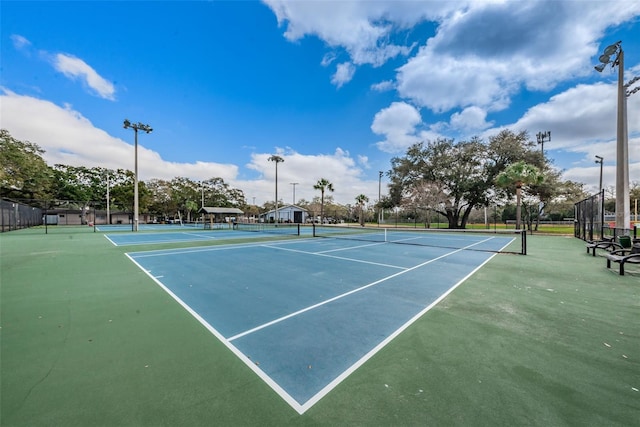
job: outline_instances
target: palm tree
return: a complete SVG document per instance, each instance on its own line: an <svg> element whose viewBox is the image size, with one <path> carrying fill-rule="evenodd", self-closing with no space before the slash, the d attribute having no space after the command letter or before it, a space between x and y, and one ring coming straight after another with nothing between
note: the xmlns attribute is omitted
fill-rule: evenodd
<svg viewBox="0 0 640 427"><path fill-rule="evenodd" d="M327 180L323 178L322 178L312 187L316 190L320 190L321 192L321 216L320 223L323 224L324 222L324 213L323 209L324 205L324 198L325 190L328 190L332 192L334 191L333 185Z"/></svg>
<svg viewBox="0 0 640 427"><path fill-rule="evenodd" d="M359 221L361 226L364 226L363 210L364 204L368 202L369 198L365 195L364 194L360 194L355 198L356 202L359 207Z"/></svg>
<svg viewBox="0 0 640 427"><path fill-rule="evenodd" d="M521 191L523 185L539 185L544 181L544 177L540 170L535 166L523 161L519 161L509 166L496 177L496 182L499 186L507 188L515 185L516 189L516 229L520 230L521 222Z"/></svg>
<svg viewBox="0 0 640 427"><path fill-rule="evenodd" d="M278 169L277 167L279 162L284 162L283 158L277 155L273 155L268 158L269 161L274 161L276 166L275 169L275 223L277 224L279 220L278 215L278 190L277 192L278 177L277 173Z"/></svg>

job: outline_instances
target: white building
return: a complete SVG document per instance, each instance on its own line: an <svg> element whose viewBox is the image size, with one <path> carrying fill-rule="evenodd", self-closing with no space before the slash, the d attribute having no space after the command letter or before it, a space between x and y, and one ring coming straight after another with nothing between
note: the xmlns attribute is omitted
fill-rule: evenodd
<svg viewBox="0 0 640 427"><path fill-rule="evenodd" d="M307 219L308 215L308 211L305 209L295 205L285 205L277 208L277 215L279 222L298 223L305 223ZM261 214L260 217L261 221L268 222L276 222L276 210L272 210Z"/></svg>

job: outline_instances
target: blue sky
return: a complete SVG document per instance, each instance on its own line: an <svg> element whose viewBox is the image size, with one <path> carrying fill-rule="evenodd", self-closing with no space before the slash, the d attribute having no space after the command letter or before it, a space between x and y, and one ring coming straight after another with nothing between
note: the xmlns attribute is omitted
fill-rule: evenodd
<svg viewBox="0 0 640 427"><path fill-rule="evenodd" d="M133 132L122 128L124 118L153 126L153 134L139 134L139 171L141 179L187 177L196 180L221 177L232 186L243 190L249 203L261 204L274 198L275 164L266 159L276 153L286 160L278 165L279 198L291 203L295 181L296 198L310 200L319 193L312 186L322 177L334 183L336 202L353 204L356 196L365 193L373 203L378 197L378 170L388 171L391 157L402 155L410 144L443 136L462 140L475 136L486 138L505 128L528 131L533 141L537 132L552 131L544 150L568 179L584 182L589 190L597 190L600 167L593 162L595 154L605 157L604 186L615 185L616 73L609 68L598 74L593 68L605 46L621 40L625 55L625 81L640 75L640 4L636 1L455 1L297 1L271 0L188 2L1 1L1 28L0 125L18 138L40 144L49 163L133 169ZM628 97L630 181L640 182L640 93Z"/></svg>

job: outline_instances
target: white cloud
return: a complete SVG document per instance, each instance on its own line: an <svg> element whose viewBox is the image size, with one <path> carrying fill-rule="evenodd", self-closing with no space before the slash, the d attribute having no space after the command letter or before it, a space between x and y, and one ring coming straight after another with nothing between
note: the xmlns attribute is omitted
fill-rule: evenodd
<svg viewBox="0 0 640 427"><path fill-rule="evenodd" d="M394 102L388 107L376 113L371 128L374 133L385 136L385 140L377 143L378 148L382 151L390 153L396 153L404 150L411 145L419 141L420 137L416 133L416 127L422 123L422 121L419 111L413 106L403 102Z"/></svg>
<svg viewBox="0 0 640 427"><path fill-rule="evenodd" d="M37 144L46 151L44 157L49 165L64 164L75 166L102 167L113 169L134 169L134 145L112 136L102 130L97 128L86 118L69 106L61 107L51 102L3 90L0 97L1 127L9 130L14 137L21 140L27 140ZM144 138L140 138L138 149L140 179L147 180L153 178L171 179L177 176L182 176L198 180L214 177L221 177L227 181L235 180L238 172L237 166L233 165L201 162L189 163L168 162L162 159L160 154L144 147Z"/></svg>
<svg viewBox="0 0 640 427"><path fill-rule="evenodd" d="M331 80L331 82L337 86L338 88L348 82L352 79L355 72L355 67L350 62L346 62L338 65L335 73Z"/></svg>
<svg viewBox="0 0 640 427"><path fill-rule="evenodd" d="M278 164L278 198L287 203L292 203L293 189L291 183L295 181L296 200L304 199L310 202L315 197L320 196L320 192L312 188L321 177L327 179L334 184L335 191L329 194L338 202L344 204L355 204L355 197L360 194L365 194L372 200L377 197L377 181L362 181L363 172L349 152L338 147L333 154L305 154L289 149L279 149L275 151L283 158L284 162ZM246 167L260 173L260 179L249 181L235 181L239 188L243 189L248 200L252 202L253 195L257 195L256 203L261 203L268 200L273 201L275 196L275 163L267 160L273 154L265 153L254 153ZM362 156L357 156L358 162L366 166L367 159ZM333 178L339 176L339 181Z"/></svg>
<svg viewBox="0 0 640 427"><path fill-rule="evenodd" d="M512 96L524 87L532 91L548 91L562 81L592 72L591 61L598 51L600 38L606 29L617 26L640 15L640 2L619 1L614 8L607 2L560 2L556 1L518 2L491 1L427 2L384 0L375 1L307 2L280 0L263 0L275 13L280 25L285 27L285 37L293 42L311 34L326 42L331 49L344 49L354 67L367 63L377 67L392 58L412 53L414 47L398 43L405 31L425 21L437 25L435 35L424 42L416 55L398 68L396 85L399 95L419 106L442 112L474 106L489 112L502 111L510 106ZM336 85L347 83L344 70L339 70L332 78ZM322 63L328 64L336 57L333 51ZM372 86L373 90L388 89L385 85Z"/></svg>
<svg viewBox="0 0 640 427"><path fill-rule="evenodd" d="M18 50L24 50L30 47L31 46L31 42L29 40L22 36L17 34L12 34L10 37L12 41L14 48Z"/></svg>
<svg viewBox="0 0 640 427"><path fill-rule="evenodd" d="M333 49L343 48L349 56L353 65L369 64L379 66L400 55L408 55L414 47L395 44L389 40L394 31L407 29L424 19L425 15L440 16L451 6L432 2L377 1L373 2L359 1L342 1L338 2L320 1L307 2L280 0L264 0L277 17L279 25L287 27L283 35L290 41L296 41L308 35L315 35ZM329 64L333 59L334 52L323 59L323 65ZM344 81L334 78L336 84Z"/></svg>
<svg viewBox="0 0 640 427"><path fill-rule="evenodd" d="M615 165L617 153L616 137L617 111L616 82L612 83L597 83L593 85L579 85L551 97L548 102L539 104L529 109L518 121L485 131L483 136L495 135L500 129L508 128L514 130L529 130L531 139L535 140L535 133L541 131L551 131L551 141L545 143L545 153L554 149L554 156L562 156L564 152L579 156L579 163L563 172L563 176L568 179L586 183L591 190L597 190L600 172L594 173L594 164L595 154L604 157L605 167L603 178L606 186L615 184ZM640 181L640 123L628 115L629 150L629 177L631 181ZM640 111L640 96L635 95L628 98L628 112Z"/></svg>
<svg viewBox="0 0 640 427"><path fill-rule="evenodd" d="M621 2L621 8L611 8L610 4L589 2L589 8L581 2L476 2L441 22L435 35L404 65L399 68L397 76L399 95L437 112L476 105L489 111L503 110L510 105L510 97L524 87L533 91L546 91L555 87L559 82L592 72L591 59L598 51L598 40L605 29L640 14L640 4L632 2ZM544 22L544 31L540 30L539 22Z"/></svg>
<svg viewBox="0 0 640 427"><path fill-rule="evenodd" d="M487 112L479 107L472 106L465 109L459 113L454 113L451 117L450 122L451 128L469 133L474 133L492 126L492 123L486 122Z"/></svg>
<svg viewBox="0 0 640 427"><path fill-rule="evenodd" d="M325 54L321 62L321 65L325 67L328 66L336 60L337 56L335 52L329 52Z"/></svg>
<svg viewBox="0 0 640 427"><path fill-rule="evenodd" d="M91 89L99 96L104 99L115 100L115 89L114 85L99 75L94 69L81 59L65 54L59 53L53 56L53 65L55 69L72 79L79 79Z"/></svg>
<svg viewBox="0 0 640 427"><path fill-rule="evenodd" d="M386 80L372 85L371 88L374 91L380 92L384 92L392 90L395 88L395 83L391 80Z"/></svg>
<svg viewBox="0 0 640 427"><path fill-rule="evenodd" d="M134 170L134 148L131 142L110 135L103 130L95 127L88 119L68 105L62 107L48 101L22 95L3 89L0 98L0 127L8 129L15 138L35 143L45 150L44 159L50 165L59 164ZM366 194L372 201L377 192L377 181L363 181L363 167L367 167L367 157L357 155L357 162L347 151L337 148L333 154L312 155L299 153L288 148L276 150L286 161L278 165L279 198L288 203L292 202L292 182L297 182L296 199L304 198L310 201L319 194L312 186L321 178L340 177L339 183L334 182L336 190L332 195L337 202L345 204L354 204L355 195ZM159 153L145 147L145 139L154 137L155 132L139 138L138 152L140 180L156 178L169 180L178 176L199 180L220 177L231 186L243 190L248 202L260 204L274 199L275 164L267 160L272 153L257 153L252 155L250 162L246 167L261 174L256 180L245 180L239 177L238 165L196 161L192 163L168 162ZM127 133L132 142L134 135Z"/></svg>

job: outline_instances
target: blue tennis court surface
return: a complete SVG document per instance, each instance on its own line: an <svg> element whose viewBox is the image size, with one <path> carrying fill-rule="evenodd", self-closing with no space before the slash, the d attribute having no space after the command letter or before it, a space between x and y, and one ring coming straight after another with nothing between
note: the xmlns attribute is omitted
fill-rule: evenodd
<svg viewBox="0 0 640 427"><path fill-rule="evenodd" d="M196 230L187 232L183 232L147 233L112 234L106 234L105 236L110 242L116 246L120 246L169 243L204 241L223 237L219 234L215 234L210 231Z"/></svg>
<svg viewBox="0 0 640 427"><path fill-rule="evenodd" d="M329 239L304 239L265 243L129 253L129 257L241 359L299 413L303 413L398 334L444 297L495 254L486 252Z"/></svg>

